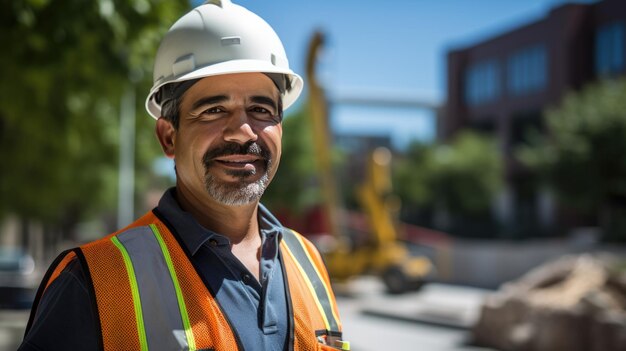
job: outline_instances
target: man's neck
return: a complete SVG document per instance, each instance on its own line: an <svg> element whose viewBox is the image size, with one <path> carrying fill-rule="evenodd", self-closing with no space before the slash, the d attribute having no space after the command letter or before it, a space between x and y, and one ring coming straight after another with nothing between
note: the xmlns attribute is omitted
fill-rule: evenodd
<svg viewBox="0 0 626 351"><path fill-rule="evenodd" d="M259 229L257 216L258 206L258 200L249 204L238 206L230 206L222 204L208 197L206 193L196 194L181 186L177 186L176 193L178 201L182 209L189 213L205 228L228 237L233 245L259 238Z"/></svg>

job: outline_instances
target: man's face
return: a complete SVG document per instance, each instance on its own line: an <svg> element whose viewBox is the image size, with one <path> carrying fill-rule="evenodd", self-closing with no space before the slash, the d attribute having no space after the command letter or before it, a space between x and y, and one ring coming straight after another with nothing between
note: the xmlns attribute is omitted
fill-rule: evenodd
<svg viewBox="0 0 626 351"><path fill-rule="evenodd" d="M217 202L228 205L241 205L250 203L259 199L275 174L280 159L282 129L278 104L280 96L278 90L270 78L260 73L244 73L207 77L200 80L185 92L181 103L179 129L174 133L173 146L173 154L176 164L178 185L183 186L199 196L202 192Z"/></svg>

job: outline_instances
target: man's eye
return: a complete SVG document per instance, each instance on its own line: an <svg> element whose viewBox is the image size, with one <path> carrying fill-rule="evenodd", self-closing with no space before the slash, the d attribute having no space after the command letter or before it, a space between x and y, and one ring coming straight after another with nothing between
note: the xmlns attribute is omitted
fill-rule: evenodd
<svg viewBox="0 0 626 351"><path fill-rule="evenodd" d="M199 121L205 122L217 120L223 117L226 111L221 107L210 107L203 110L199 109L198 112L191 112L189 116Z"/></svg>
<svg viewBox="0 0 626 351"><path fill-rule="evenodd" d="M218 107L212 107L203 111L203 113L210 114L212 114L224 112L224 110L222 108Z"/></svg>
<svg viewBox="0 0 626 351"><path fill-rule="evenodd" d="M248 112L250 117L260 121L280 122L277 119L277 117L273 111L263 107L257 106L249 109Z"/></svg>
<svg viewBox="0 0 626 351"><path fill-rule="evenodd" d="M272 113L268 110L264 108L260 107L255 107L251 109L251 112L261 114L267 114L271 115Z"/></svg>

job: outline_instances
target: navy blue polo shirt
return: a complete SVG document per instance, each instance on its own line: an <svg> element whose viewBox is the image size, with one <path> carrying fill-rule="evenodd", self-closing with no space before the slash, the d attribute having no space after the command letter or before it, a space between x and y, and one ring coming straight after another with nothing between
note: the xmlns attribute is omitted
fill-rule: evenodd
<svg viewBox="0 0 626 351"><path fill-rule="evenodd" d="M262 243L260 258L259 282L231 252L229 238L204 228L188 213L182 210L177 202L175 188L171 188L162 197L155 211L179 240L209 291L213 294L236 333L241 344L245 350L287 350L288 319L286 286L281 262L278 255L280 242L282 238L282 227L266 208L259 204L258 218ZM80 265L75 259L48 288L39 305L35 321L19 350L68 350L72 349L96 350L99 333L97 329L97 313L93 310L86 279Z"/></svg>

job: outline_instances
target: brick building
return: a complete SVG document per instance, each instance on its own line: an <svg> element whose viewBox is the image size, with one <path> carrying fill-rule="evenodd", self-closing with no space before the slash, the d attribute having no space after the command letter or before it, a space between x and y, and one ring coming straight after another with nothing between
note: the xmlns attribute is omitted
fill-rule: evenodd
<svg viewBox="0 0 626 351"><path fill-rule="evenodd" d="M541 131L543 127L543 111L546 107L558 105L562 98L567 92L579 89L589 82L604 78L626 74L626 0L606 0L591 3L567 3L551 9L546 16L536 21L493 37L471 46L450 51L447 56L447 103L441 116L438 131L440 138L448 139L461 129L468 128L494 134L501 145L505 164L506 189L497 200L494 207L497 217L510 228L516 228L523 231L548 229L556 216L553 201L549 193L540 190L529 172L511 157L516 146L525 140L527 130L534 128Z"/></svg>

